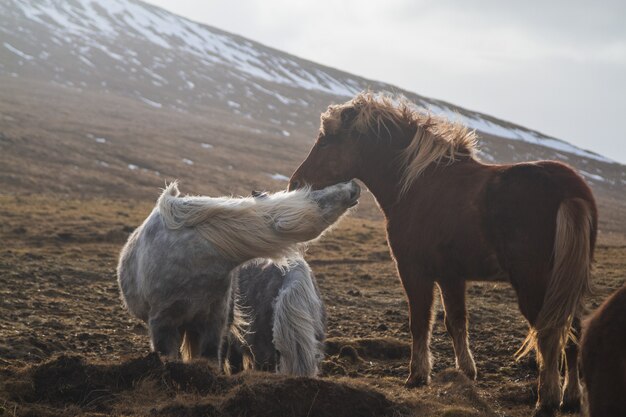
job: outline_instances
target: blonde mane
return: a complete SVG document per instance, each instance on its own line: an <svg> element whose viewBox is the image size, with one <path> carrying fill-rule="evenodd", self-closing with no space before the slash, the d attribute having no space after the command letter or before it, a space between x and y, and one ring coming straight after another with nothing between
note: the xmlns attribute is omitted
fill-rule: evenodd
<svg viewBox="0 0 626 417"><path fill-rule="evenodd" d="M344 129L357 134L364 135L373 133L379 138L383 136L391 138L391 128L414 132L412 139L402 154L400 163L403 170L400 194L404 194L429 165L443 163L450 164L460 159L475 158L477 147L476 134L457 122L452 122L444 118L415 110L415 106L404 97L395 98L391 96L367 92L359 94L344 104L329 106L328 110L321 115L321 133L332 134ZM347 111L353 113L343 121L342 114Z"/></svg>
<svg viewBox="0 0 626 417"><path fill-rule="evenodd" d="M171 229L180 229L186 227L194 228L224 256L229 259L241 262L258 257L271 258L280 262L299 253L299 245L293 242L311 240L329 225L320 223L321 216L317 203L310 198L310 189L304 189L288 192L278 192L262 198L244 197L240 198L188 196L181 197L175 181L166 187L159 199L156 206L166 226Z"/></svg>

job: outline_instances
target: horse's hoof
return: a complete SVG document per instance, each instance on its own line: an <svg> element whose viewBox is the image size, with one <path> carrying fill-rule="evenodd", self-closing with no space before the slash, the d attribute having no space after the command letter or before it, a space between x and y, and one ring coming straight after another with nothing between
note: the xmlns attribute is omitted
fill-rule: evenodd
<svg viewBox="0 0 626 417"><path fill-rule="evenodd" d="M419 377L409 376L409 377L405 382L405 387L408 388L415 388L424 386L429 384L430 382L430 377Z"/></svg>
<svg viewBox="0 0 626 417"><path fill-rule="evenodd" d="M564 390L562 401L560 406L560 410L565 413L576 413L580 412L581 408L582 387L579 385L575 386L571 385L567 385Z"/></svg>
<svg viewBox="0 0 626 417"><path fill-rule="evenodd" d="M581 409L581 401L579 397L578 399L576 399L565 401L562 402L560 408L561 412L573 414L574 413L579 413Z"/></svg>
<svg viewBox="0 0 626 417"><path fill-rule="evenodd" d="M556 411L557 411L556 407L550 406L538 406L537 408L536 406L534 413L533 412L533 417L553 417L556 415Z"/></svg>
<svg viewBox="0 0 626 417"><path fill-rule="evenodd" d="M477 379L477 371L475 368L471 368L469 369L460 369L462 373L466 375L469 379L473 381Z"/></svg>

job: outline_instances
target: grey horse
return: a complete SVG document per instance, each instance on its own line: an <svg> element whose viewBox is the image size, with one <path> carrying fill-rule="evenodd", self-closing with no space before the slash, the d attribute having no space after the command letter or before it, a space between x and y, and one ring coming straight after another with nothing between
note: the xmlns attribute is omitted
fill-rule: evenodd
<svg viewBox="0 0 626 417"><path fill-rule="evenodd" d="M249 263L232 271L237 290L235 304L247 318L248 323L242 339L236 333L228 335L228 348L226 369L227 373L235 373L245 368L270 371L297 376L316 376L319 370L319 365L323 357L323 346L326 329L326 311L318 289L314 275L303 257L296 257L289 260L289 266L284 269L270 260Z"/></svg>
<svg viewBox="0 0 626 417"><path fill-rule="evenodd" d="M298 243L316 239L351 207L356 205L360 192L359 187L354 181L338 184L316 191L281 192L257 197L234 198L180 197L176 183L170 184L164 191L151 214L131 235L121 252L117 272L122 299L131 314L148 324L152 350L170 359L179 359L182 351L185 360L197 357L206 357L221 362L221 343L225 336L231 304L232 278L230 272L239 265L257 257L264 257L281 260L298 252Z"/></svg>

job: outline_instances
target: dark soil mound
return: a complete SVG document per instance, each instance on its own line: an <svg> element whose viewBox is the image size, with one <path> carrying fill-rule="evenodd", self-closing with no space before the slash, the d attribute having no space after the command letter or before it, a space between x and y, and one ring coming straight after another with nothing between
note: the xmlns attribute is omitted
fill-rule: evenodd
<svg viewBox="0 0 626 417"><path fill-rule="evenodd" d="M142 357L133 359L118 365L88 364L79 356L61 356L23 372L21 383L9 384L6 388L15 400L30 402L45 402L54 406L77 405L88 410L106 411L110 409L109 405L114 399L116 393L133 389L137 383L145 379L152 378L159 382L169 396L177 391L194 392L202 394L223 389L228 385L224 377L218 376L205 364L163 363L155 353Z"/></svg>
<svg viewBox="0 0 626 417"><path fill-rule="evenodd" d="M360 357L371 359L401 359L410 357L410 345L393 338L362 338L358 339L342 338L329 338L326 342L326 353L329 355L335 355L340 353L342 348L350 346L355 349Z"/></svg>
<svg viewBox="0 0 626 417"><path fill-rule="evenodd" d="M392 403L382 394L363 387L354 387L325 380L304 378L290 378L264 382L246 383L241 386L223 403L222 410L225 415L256 417L264 417L290 415L298 416L337 417L348 416L352 417L381 416L389 416L393 414Z"/></svg>
<svg viewBox="0 0 626 417"><path fill-rule="evenodd" d="M214 405L209 403L191 404L185 404L178 403L170 405L164 407L159 410L153 410L150 416L161 417L222 417L223 415Z"/></svg>
<svg viewBox="0 0 626 417"><path fill-rule="evenodd" d="M150 355L143 358L133 360L117 366L87 365L82 358L77 356L61 356L54 360L45 363L33 369L32 376L34 395L38 401L44 400L54 404L74 403L79 405L94 402L98 403L97 399L103 399L113 393L132 388L133 385L138 379L148 377L161 371L163 366L157 355Z"/></svg>
<svg viewBox="0 0 626 417"><path fill-rule="evenodd" d="M286 378L274 374L247 372L231 377L218 375L203 361L187 364L176 362L162 362L157 354L150 354L118 364L91 364L80 356L60 356L44 363L21 370L2 372L8 378L0 387L0 399L7 396L14 405L19 416L39 415L54 416L97 413L130 415L235 417L240 416L255 417L288 415L329 416L389 416L393 414L393 405L383 394L365 387L308 378Z"/></svg>

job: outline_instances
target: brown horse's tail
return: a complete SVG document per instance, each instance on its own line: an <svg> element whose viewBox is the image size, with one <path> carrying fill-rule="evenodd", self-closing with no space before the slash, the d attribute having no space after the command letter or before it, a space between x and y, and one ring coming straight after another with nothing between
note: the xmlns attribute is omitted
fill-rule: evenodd
<svg viewBox="0 0 626 417"><path fill-rule="evenodd" d="M556 230L554 246L554 260L552 273L548 281L543 305L532 328L522 346L515 355L520 359L536 347L538 332L551 331L560 333L560 347L564 348L568 338L577 339L570 331L572 321L577 312L582 312L584 295L589 292L592 256L593 249L592 244L595 223L592 210L589 204L583 199L576 198L566 200L561 203L557 213L556 222Z"/></svg>

